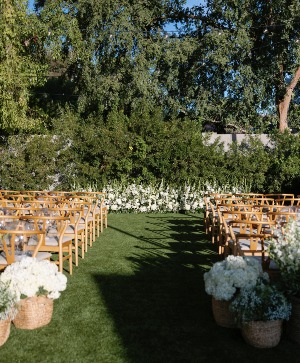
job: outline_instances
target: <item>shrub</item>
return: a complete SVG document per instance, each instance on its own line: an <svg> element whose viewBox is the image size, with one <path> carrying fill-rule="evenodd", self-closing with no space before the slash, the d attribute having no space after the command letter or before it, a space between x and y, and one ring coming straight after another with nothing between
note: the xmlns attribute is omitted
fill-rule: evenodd
<svg viewBox="0 0 300 363"><path fill-rule="evenodd" d="M294 193L299 195L300 171L300 135L291 134L287 131L283 133L276 132L271 135L272 147L269 151L268 155L270 160L268 169L266 173L266 182L265 184L269 192Z"/></svg>
<svg viewBox="0 0 300 363"><path fill-rule="evenodd" d="M113 180L129 183L157 184L163 179L168 185L180 188L186 183L192 185L207 183L221 189L225 186L242 188L246 191L259 192L288 192L299 193L298 188L300 181L300 140L299 135L273 133L271 147L265 147L255 136L251 136L240 144L233 143L227 153L219 140L209 143L210 134L202 134L199 122L187 119L175 119L165 120L160 108L150 111L146 108L133 112L129 118L123 111L113 110L104 117L90 116L84 119L67 107L51 123L51 132L35 135L16 135L3 138L1 148L2 163L0 167L2 188L11 189L71 189L75 181L80 185L98 185L100 189Z"/></svg>

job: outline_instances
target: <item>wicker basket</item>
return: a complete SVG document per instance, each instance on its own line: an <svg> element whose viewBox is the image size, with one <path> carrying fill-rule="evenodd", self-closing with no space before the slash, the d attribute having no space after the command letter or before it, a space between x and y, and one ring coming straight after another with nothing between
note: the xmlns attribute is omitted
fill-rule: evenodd
<svg viewBox="0 0 300 363"><path fill-rule="evenodd" d="M294 296L291 296L290 298L292 306L292 313L290 319L287 321L286 326L286 332L289 338L295 342L300 344L300 299Z"/></svg>
<svg viewBox="0 0 300 363"><path fill-rule="evenodd" d="M0 346L2 346L7 340L10 334L11 320L9 319L5 319L7 320L0 320Z"/></svg>
<svg viewBox="0 0 300 363"><path fill-rule="evenodd" d="M282 326L283 320L272 320L270 321L251 321L243 324L241 329L244 340L249 344L257 348L271 348L277 346L280 341L282 332Z"/></svg>
<svg viewBox="0 0 300 363"><path fill-rule="evenodd" d="M13 321L16 328L23 329L28 329L32 330L46 325L50 322L52 318L53 308L53 300L48 298L44 296L32 297L20 300L18 308L18 312L16 316Z"/></svg>
<svg viewBox="0 0 300 363"><path fill-rule="evenodd" d="M229 328L237 328L237 326L235 320L235 314L229 310L229 306L231 302L232 301L216 300L213 296L212 298L212 308L213 314L215 321L219 326Z"/></svg>

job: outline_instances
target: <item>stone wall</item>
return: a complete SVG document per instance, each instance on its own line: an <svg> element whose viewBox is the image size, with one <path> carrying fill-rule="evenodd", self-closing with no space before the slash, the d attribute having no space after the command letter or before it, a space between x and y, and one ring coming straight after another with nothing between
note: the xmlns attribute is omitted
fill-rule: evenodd
<svg viewBox="0 0 300 363"><path fill-rule="evenodd" d="M210 137L209 141L212 143L218 139L220 143L224 143L224 149L226 152L229 148L229 145L233 142L241 143L241 141L250 135L244 134L227 134L207 133L202 134L205 135L210 135ZM269 138L267 134L258 134L256 135L251 135L256 137L261 140L264 145L269 145L271 147Z"/></svg>

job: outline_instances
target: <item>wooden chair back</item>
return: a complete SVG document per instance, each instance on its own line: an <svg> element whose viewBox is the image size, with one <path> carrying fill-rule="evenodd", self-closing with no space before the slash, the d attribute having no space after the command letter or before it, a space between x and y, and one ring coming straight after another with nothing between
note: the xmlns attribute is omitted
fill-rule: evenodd
<svg viewBox="0 0 300 363"><path fill-rule="evenodd" d="M282 226L286 224L290 219L294 219L294 221L297 217L298 213L294 212L287 212L281 211L277 211L275 212L268 212L267 214L268 220L276 223Z"/></svg>
<svg viewBox="0 0 300 363"><path fill-rule="evenodd" d="M272 228L273 222L260 221L238 220L228 222L231 237L233 244L232 250L234 255L251 256L260 256L266 253L264 241L272 235Z"/></svg>
<svg viewBox="0 0 300 363"><path fill-rule="evenodd" d="M23 229L0 229L0 240L4 255L1 256L0 263L0 268L4 268L8 265L20 260L24 256L28 255L29 256L36 257L42 245L44 238L45 234L45 230L43 229L21 230ZM33 245L29 244L30 239L35 239L36 244Z"/></svg>

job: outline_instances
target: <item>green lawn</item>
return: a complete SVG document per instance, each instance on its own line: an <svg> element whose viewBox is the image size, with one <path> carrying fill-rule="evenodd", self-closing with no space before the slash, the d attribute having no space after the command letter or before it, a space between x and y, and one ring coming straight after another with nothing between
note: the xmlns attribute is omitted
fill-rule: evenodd
<svg viewBox="0 0 300 363"><path fill-rule="evenodd" d="M12 325L11 335L5 345L0 348L0 362L22 363L53 362L64 363L79 362L136 363L159 362L265 362L295 362L299 360L300 346L291 342L284 336L278 347L265 350L256 349L244 343L239 331L218 327L213 321L210 297L204 292L203 273L218 258L215 248L210 244L203 231L201 215L173 214L114 214L109 216L109 227L94 244L68 281L67 290L63 292L61 298L54 302L54 314L51 322L48 326L32 331L18 330Z"/></svg>

